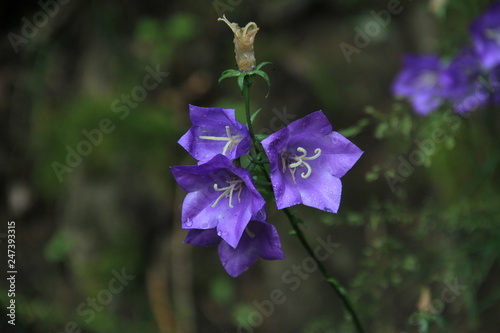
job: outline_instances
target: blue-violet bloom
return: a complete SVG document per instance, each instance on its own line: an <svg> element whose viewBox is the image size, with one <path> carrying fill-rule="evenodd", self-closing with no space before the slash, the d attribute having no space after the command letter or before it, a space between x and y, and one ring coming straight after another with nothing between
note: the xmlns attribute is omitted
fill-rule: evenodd
<svg viewBox="0 0 500 333"><path fill-rule="evenodd" d="M189 105L190 116L193 126L179 139L178 143L183 147L195 158L199 161L203 161L211 158L218 154L222 154L232 160L249 152L251 141L247 127L235 119L235 110L216 107L208 108Z"/></svg>
<svg viewBox="0 0 500 333"><path fill-rule="evenodd" d="M332 126L322 111L317 111L291 123L284 128L272 134L267 138L261 141L270 163L271 179L278 209L281 209L298 204L302 204L320 209L329 212L337 213L340 202L342 185L340 179L356 162L361 156L363 152L356 146L340 134L332 131Z"/></svg>
<svg viewBox="0 0 500 333"><path fill-rule="evenodd" d="M461 114L475 110L479 107L484 106L490 99L489 83L487 77L483 76L481 71L481 67L475 52L470 48L466 48L459 53L451 62L446 71L448 79L446 85L447 97L452 104L455 112Z"/></svg>
<svg viewBox="0 0 500 333"><path fill-rule="evenodd" d="M253 183L251 174L245 169L236 166L226 157L220 154L207 161L197 165L187 166L177 166L171 167L172 174L181 188L188 192L184 200L182 208L182 227L186 229L217 229L217 234L225 240L231 247L236 248L241 237L250 219L254 216L263 208L265 201L255 187Z"/></svg>
<svg viewBox="0 0 500 333"><path fill-rule="evenodd" d="M483 67L488 70L500 64L500 2L497 2L488 8L486 12L475 20L471 25L470 29L471 37L473 41L475 49L479 57Z"/></svg>
<svg viewBox="0 0 500 333"><path fill-rule="evenodd" d="M243 273L257 261L259 257L268 260L282 260L285 258L281 247L279 236L274 226L265 221L265 212L259 212L260 218L255 217L251 219L244 232L236 248L234 248L218 236L216 229L198 230L196 229L190 230L184 242L189 244L208 247L218 245L218 253L224 268L230 276L236 277Z"/></svg>
<svg viewBox="0 0 500 333"><path fill-rule="evenodd" d="M405 97L409 99L415 111L419 114L424 116L436 110L445 100L445 91L442 89L446 82L446 77L444 74L445 67L437 55L425 55L421 56L413 55L406 55L403 60L403 68L396 78L392 87L393 94L399 97Z"/></svg>

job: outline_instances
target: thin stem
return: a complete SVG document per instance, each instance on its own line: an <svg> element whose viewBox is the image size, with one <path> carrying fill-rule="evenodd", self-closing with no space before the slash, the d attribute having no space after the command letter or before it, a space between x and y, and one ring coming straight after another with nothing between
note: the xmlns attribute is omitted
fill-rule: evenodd
<svg viewBox="0 0 500 333"><path fill-rule="evenodd" d="M300 223L303 223L301 219L292 213L288 208L283 209L290 222L299 240L308 253L316 263L327 282L340 298L353 320L358 333L364 333L364 330L359 319L347 294L344 287L335 279L329 274L322 262L318 259L299 226ZM255 156L259 153L259 148L255 138L251 121L249 98L249 90L252 84L249 76L244 76L244 82L243 93L245 105L246 121L253 144ZM263 165L259 163L258 166L261 168L269 183L271 183L271 179L269 173Z"/></svg>
<svg viewBox="0 0 500 333"><path fill-rule="evenodd" d="M288 208L283 209L290 222L293 228L301 243L308 253L313 259L316 263L319 269L323 275L327 282L340 298L353 320L357 330L360 333L364 333L364 330L354 308L350 299L346 292L345 288L335 279L329 274L322 262L318 259L313 250L299 226L299 224L303 223L301 219L291 212Z"/></svg>
<svg viewBox="0 0 500 333"><path fill-rule="evenodd" d="M250 88L252 83L250 78L251 77L246 75L244 78L243 94L244 98L245 107L246 121L249 131L253 146L255 151L254 150L255 156L258 152L258 150L257 143L255 137L251 120L250 107L250 101L249 94Z"/></svg>

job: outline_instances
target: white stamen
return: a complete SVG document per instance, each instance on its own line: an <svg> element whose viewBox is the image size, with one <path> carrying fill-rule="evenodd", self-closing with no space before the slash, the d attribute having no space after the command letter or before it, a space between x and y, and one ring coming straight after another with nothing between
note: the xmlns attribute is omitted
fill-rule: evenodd
<svg viewBox="0 0 500 333"><path fill-rule="evenodd" d="M229 206L230 208L234 208L233 204L232 203L232 198L234 191L238 191L238 202L241 202L241 193L243 188L242 184L244 180L238 179L232 179L226 181L229 185L229 186L221 188L218 187L218 184L214 184L213 188L217 191L223 191L223 192L216 200L212 205L212 207L216 207L220 200L225 197L229 198Z"/></svg>
<svg viewBox="0 0 500 333"><path fill-rule="evenodd" d="M239 142L241 142L242 138L240 135L231 136L230 126L225 126L226 133L226 137L206 136L199 136L200 140L201 139L216 141L227 141L227 142L223 148L222 155L226 155L227 150L232 151Z"/></svg>
<svg viewBox="0 0 500 333"><path fill-rule="evenodd" d="M438 78L437 73L433 72L435 71L425 70L418 78L418 83L417 88L428 88L436 85L438 81Z"/></svg>
<svg viewBox="0 0 500 333"><path fill-rule="evenodd" d="M320 156L322 152L320 148L314 150L315 155L307 157L307 151L302 147L298 147L297 150L302 155L288 155L285 153L281 155L282 165L283 163L282 170L283 174L287 167L291 174L294 183L296 182L295 173L297 168L301 166L305 167L306 171L301 173L301 177L305 179L309 178L312 173L312 167L306 161L315 160ZM287 164L287 159L295 162Z"/></svg>
<svg viewBox="0 0 500 333"><path fill-rule="evenodd" d="M500 45L500 28L496 28L498 29L487 29L485 30L485 34L487 38L495 40L498 45Z"/></svg>

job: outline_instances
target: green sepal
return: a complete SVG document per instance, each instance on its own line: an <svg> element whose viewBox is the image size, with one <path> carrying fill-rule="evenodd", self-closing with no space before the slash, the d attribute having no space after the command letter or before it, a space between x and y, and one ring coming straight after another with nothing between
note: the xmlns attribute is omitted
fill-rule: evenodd
<svg viewBox="0 0 500 333"><path fill-rule="evenodd" d="M260 70L255 70L253 73L260 76L267 82L268 86L268 91L265 97L266 99L269 95L271 87L271 83L269 78L267 74L264 71Z"/></svg>
<svg viewBox="0 0 500 333"><path fill-rule="evenodd" d="M252 163L257 164L263 165L264 164L269 164L269 162L266 155L262 152L260 152L256 154L256 156L251 158Z"/></svg>
<svg viewBox="0 0 500 333"><path fill-rule="evenodd" d="M260 142L270 136L267 134L256 134L254 135L256 139Z"/></svg>
<svg viewBox="0 0 500 333"><path fill-rule="evenodd" d="M242 73L241 72L237 70L231 69L227 69L229 70L226 70L222 73L220 79L219 77L218 83L221 83L221 81L227 78L238 76Z"/></svg>
<svg viewBox="0 0 500 333"><path fill-rule="evenodd" d="M238 75L238 85L242 94L243 94L244 84L244 77L245 77L244 75L240 75L239 77Z"/></svg>
<svg viewBox="0 0 500 333"><path fill-rule="evenodd" d="M259 193L266 201L267 202L272 202L274 199L274 195L272 191L269 191L263 188L259 188L261 187L257 188L257 189Z"/></svg>
<svg viewBox="0 0 500 333"><path fill-rule="evenodd" d="M253 83L255 79L255 75L259 75L267 82L268 86L268 91L265 97L267 98L270 92L271 84L270 80L268 76L264 71L260 70L265 65L271 64L271 62L263 62L256 66L255 70L247 72L242 72L238 70L232 69L225 70L221 75L218 81L220 84L222 80L232 77L237 77L237 81L241 92L243 94L244 85L247 84L249 88Z"/></svg>
<svg viewBox="0 0 500 333"><path fill-rule="evenodd" d="M264 66L269 64L273 64L270 62L263 62L257 65L255 70L259 70Z"/></svg>

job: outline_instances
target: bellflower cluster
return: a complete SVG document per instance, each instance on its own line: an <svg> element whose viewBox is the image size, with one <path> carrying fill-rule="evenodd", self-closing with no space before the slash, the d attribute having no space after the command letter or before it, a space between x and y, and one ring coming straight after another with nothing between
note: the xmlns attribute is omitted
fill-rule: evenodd
<svg viewBox="0 0 500 333"><path fill-rule="evenodd" d="M452 105L455 112L459 114L467 113L490 103L500 104L500 2L497 2L471 24L470 30L473 47L465 47L450 61L446 63L436 55L406 55L403 60L403 68L394 81L392 91L395 96L405 98L409 100L417 114L425 116L447 103Z"/></svg>
<svg viewBox="0 0 500 333"><path fill-rule="evenodd" d="M332 130L332 126L323 112L318 111L293 122L284 128L264 138L253 134L252 121L246 101L247 126L236 120L235 110L216 107L207 108L190 105L189 110L192 127L177 141L188 153L198 161L196 165L174 166L170 168L177 183L187 194L183 202L181 216L182 228L189 230L184 243L201 246L217 246L222 265L230 276L235 277L244 272L260 258L271 260L285 259L276 227L267 221L266 201L261 193L273 194L278 209L284 209L294 205L301 204L336 214L340 206L342 184L340 178L357 162L363 152L346 138ZM246 95L255 75L260 76L269 83L268 75L260 69L265 63L254 65L253 43L258 27L252 22L242 28L224 18L222 19L234 31L237 59L241 71L231 70L224 72L221 78L238 76L238 83Z"/></svg>

